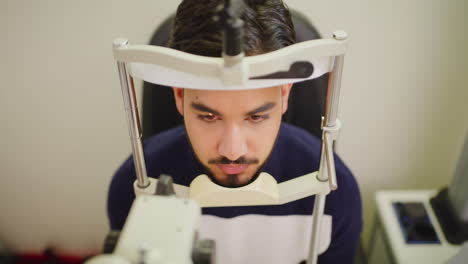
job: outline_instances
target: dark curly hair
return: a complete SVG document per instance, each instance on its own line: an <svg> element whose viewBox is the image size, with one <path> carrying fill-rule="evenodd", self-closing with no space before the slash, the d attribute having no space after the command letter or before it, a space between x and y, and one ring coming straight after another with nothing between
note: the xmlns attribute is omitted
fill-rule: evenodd
<svg viewBox="0 0 468 264"><path fill-rule="evenodd" d="M170 40L169 47L182 51L198 55L214 57L220 57L222 53L222 33L217 23L213 18L216 14L218 6L223 3L223 0L183 0L177 10ZM265 53L279 49L295 43L295 33L289 10L282 0L244 0L246 7L241 17L244 22L244 36L243 49L246 55L253 55Z"/></svg>

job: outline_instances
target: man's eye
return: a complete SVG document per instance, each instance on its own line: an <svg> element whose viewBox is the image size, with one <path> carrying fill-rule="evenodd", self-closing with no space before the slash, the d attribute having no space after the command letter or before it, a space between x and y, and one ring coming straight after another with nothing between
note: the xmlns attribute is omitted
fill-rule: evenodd
<svg viewBox="0 0 468 264"><path fill-rule="evenodd" d="M198 115L198 118L204 121L209 122L213 122L217 120L218 120L218 116L211 114L200 115L202 114Z"/></svg>
<svg viewBox="0 0 468 264"><path fill-rule="evenodd" d="M268 118L268 115L253 115L249 117L248 120L254 123L257 123L262 121Z"/></svg>

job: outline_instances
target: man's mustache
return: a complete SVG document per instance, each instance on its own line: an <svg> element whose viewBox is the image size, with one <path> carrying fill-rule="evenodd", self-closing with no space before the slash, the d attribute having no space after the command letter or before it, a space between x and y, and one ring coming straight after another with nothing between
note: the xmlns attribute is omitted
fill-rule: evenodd
<svg viewBox="0 0 468 264"><path fill-rule="evenodd" d="M244 157L240 157L239 159L232 161L225 157L220 157L218 158L209 160L208 163L209 164L237 164L235 165L242 164L258 164L259 162L259 160L255 158L249 159Z"/></svg>

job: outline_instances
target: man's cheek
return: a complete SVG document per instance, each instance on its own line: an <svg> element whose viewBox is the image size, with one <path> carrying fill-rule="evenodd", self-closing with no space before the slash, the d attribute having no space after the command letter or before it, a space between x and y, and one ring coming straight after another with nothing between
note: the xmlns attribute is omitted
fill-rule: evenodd
<svg viewBox="0 0 468 264"><path fill-rule="evenodd" d="M206 163L209 158L215 158L216 150L216 149L213 144L213 140L206 136L206 133L205 135L201 135L197 138L195 139L197 143L196 142L197 150L198 154L202 160L202 162Z"/></svg>

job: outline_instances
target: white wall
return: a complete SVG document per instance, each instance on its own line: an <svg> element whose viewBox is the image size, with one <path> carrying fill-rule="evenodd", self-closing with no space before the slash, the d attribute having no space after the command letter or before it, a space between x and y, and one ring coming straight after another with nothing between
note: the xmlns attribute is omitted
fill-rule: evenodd
<svg viewBox="0 0 468 264"><path fill-rule="evenodd" d="M3 85L0 89L0 242L18 251L40 251L47 244L63 251L84 254L98 251L108 228L105 209L105 201L109 180L117 166L127 157L130 149L116 67L112 57L112 39L121 36L128 37L132 43L147 43L156 25L175 9L179 1L115 1L1 0L1 59L1 77ZM463 0L443 1L438 0L392 1L334 1L289 0L289 6L304 11L324 35L329 36L334 29L346 29L351 37L343 75L340 115L344 126L337 149L358 178L364 200L366 239L372 222L374 212L372 196L375 190L393 188L438 188L450 181L468 124L468 90L464 82L467 74L467 2Z"/></svg>
<svg viewBox="0 0 468 264"><path fill-rule="evenodd" d="M155 28L177 5L177 1L146 1L64 1L60 0L36 1L16 1L8 1L0 17L7 17L7 29L1 35L8 66L1 91L0 115L1 119L0 155L0 241L5 240L8 246L21 251L28 250L39 251L46 245L51 245L63 250L84 254L100 249L104 236L108 229L105 207L106 194L110 178L117 167L129 153L130 149L116 66L112 54L112 42L115 37L126 36L135 43L146 43Z"/></svg>

